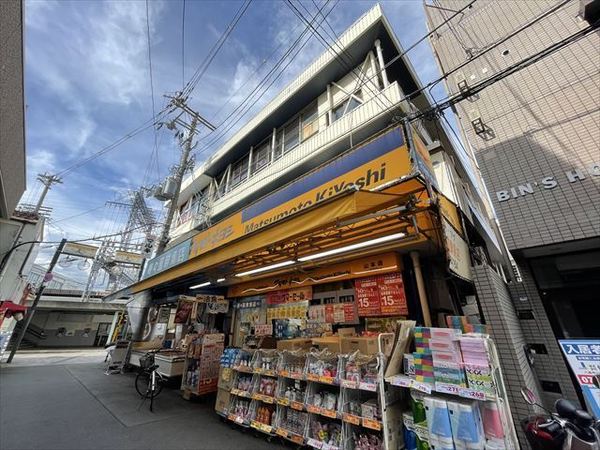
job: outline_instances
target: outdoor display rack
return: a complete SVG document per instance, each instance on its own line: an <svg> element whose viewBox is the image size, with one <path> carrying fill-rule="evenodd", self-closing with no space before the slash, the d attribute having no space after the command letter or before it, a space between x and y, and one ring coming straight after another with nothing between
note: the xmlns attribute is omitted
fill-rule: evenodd
<svg viewBox="0 0 600 450"><path fill-rule="evenodd" d="M475 365L463 362L456 368L450 363L434 366L434 380L428 381L419 380L414 374L399 374L385 378L389 385L409 389L413 403L413 411L403 412L402 419L404 426L415 433L419 441L427 443L429 447L442 449L458 447L465 444L456 441L462 438L469 439L468 432L461 435L457 424L461 414L468 414L468 422L473 424L475 430L480 429L483 434L478 442L469 442L469 448L477 449L489 448L510 450L519 448L516 432L510 418L511 414L495 344L487 335L475 334L458 335L455 340L463 351L474 345L479 345L480 357L484 357L488 364ZM432 428L430 410L434 410L441 404L442 411L447 408L449 412L446 426L439 424L435 426L439 433L434 436L430 435ZM439 381L447 372L437 370L438 368L445 369L449 372L456 369L459 379L464 381L452 383ZM487 425L484 432L483 421ZM425 411L417 412L424 407ZM479 435L473 431L474 437Z"/></svg>
<svg viewBox="0 0 600 450"><path fill-rule="evenodd" d="M277 435L294 443L322 450L333 450L360 449L359 443L361 439L380 443L380 447L372 446L368 450L397 448L396 436L400 433L401 415L389 403L390 397L386 395L383 375L386 359L381 351L376 355L362 355L357 352L345 355L324 351L310 351L240 350L232 367L234 373L230 402L224 417L241 426L253 428L269 436Z"/></svg>

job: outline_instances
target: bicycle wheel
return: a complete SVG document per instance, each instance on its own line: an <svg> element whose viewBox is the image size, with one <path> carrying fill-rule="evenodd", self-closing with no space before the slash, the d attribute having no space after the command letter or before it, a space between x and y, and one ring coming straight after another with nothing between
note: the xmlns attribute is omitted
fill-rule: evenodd
<svg viewBox="0 0 600 450"><path fill-rule="evenodd" d="M162 390L162 378L157 372L156 377L156 383L154 391L152 391L151 386L151 378L150 373L144 371L139 373L136 378L135 383L136 390L141 397L149 398L158 396Z"/></svg>

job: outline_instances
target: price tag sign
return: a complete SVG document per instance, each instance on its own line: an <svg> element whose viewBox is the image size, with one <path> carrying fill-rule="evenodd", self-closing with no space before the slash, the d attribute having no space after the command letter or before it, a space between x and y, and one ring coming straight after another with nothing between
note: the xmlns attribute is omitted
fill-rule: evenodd
<svg viewBox="0 0 600 450"><path fill-rule="evenodd" d="M342 387L354 389L357 389L358 387L358 382L351 380L342 379L340 383Z"/></svg>
<svg viewBox="0 0 600 450"><path fill-rule="evenodd" d="M460 390L459 386L446 383L442 383L436 382L435 385L435 389L437 392L449 394L454 395L459 395Z"/></svg>
<svg viewBox="0 0 600 450"><path fill-rule="evenodd" d="M313 438L309 438L307 442L308 445L314 448L321 449L323 443Z"/></svg>
<svg viewBox="0 0 600 450"><path fill-rule="evenodd" d="M360 425L360 417L358 416L346 413L344 413L343 417L343 421L356 425Z"/></svg>
<svg viewBox="0 0 600 450"><path fill-rule="evenodd" d="M304 407L303 403L298 402L294 401L292 401L290 405L291 408L297 410L301 411L305 408Z"/></svg>
<svg viewBox="0 0 600 450"><path fill-rule="evenodd" d="M319 381L319 375L314 374L310 373L307 373L306 378L307 380L312 381Z"/></svg>
<svg viewBox="0 0 600 450"><path fill-rule="evenodd" d="M429 394L432 392L432 385L429 383L421 382L415 381L417 380L412 380L411 384L411 388L415 389L415 390Z"/></svg>
<svg viewBox="0 0 600 450"><path fill-rule="evenodd" d="M320 414L326 417L335 418L337 417L337 414L335 410L331 410L322 408Z"/></svg>
<svg viewBox="0 0 600 450"><path fill-rule="evenodd" d="M486 400L486 394L483 392L467 388L459 388L459 390L458 395L462 397L471 399L480 400Z"/></svg>
<svg viewBox="0 0 600 450"><path fill-rule="evenodd" d="M335 378L326 376L319 376L318 381L325 384L335 384Z"/></svg>
<svg viewBox="0 0 600 450"><path fill-rule="evenodd" d="M413 426L413 430L418 437L423 440L428 440L429 438L429 433L427 427L427 426L420 424L416 424Z"/></svg>
<svg viewBox="0 0 600 450"><path fill-rule="evenodd" d="M365 418L364 417L362 421L364 427L379 431L380 429L381 431L381 424L379 421Z"/></svg>
<svg viewBox="0 0 600 450"><path fill-rule="evenodd" d="M312 405L307 405L307 407L306 408L309 413L314 413L319 414L321 411L320 407L319 407Z"/></svg>
<svg viewBox="0 0 600 450"><path fill-rule="evenodd" d="M278 398L277 403L284 406L289 406L290 404L290 400L285 398Z"/></svg>
<svg viewBox="0 0 600 450"><path fill-rule="evenodd" d="M376 392L377 388L377 384L376 383L360 382L359 387L362 390L370 391L372 392Z"/></svg>
<svg viewBox="0 0 600 450"><path fill-rule="evenodd" d="M276 434L285 438L289 437L288 436L288 431L282 428L277 428L276 430Z"/></svg>
<svg viewBox="0 0 600 450"><path fill-rule="evenodd" d="M302 445L304 442L304 440L302 436L296 434L292 434L290 438L289 439L294 443Z"/></svg>
<svg viewBox="0 0 600 450"><path fill-rule="evenodd" d="M236 416L235 418L235 422L239 424L243 424L244 422L243 418L239 416Z"/></svg>
<svg viewBox="0 0 600 450"><path fill-rule="evenodd" d="M406 376L402 375L396 375L390 380L390 384L400 387L410 388L413 380L410 378Z"/></svg>

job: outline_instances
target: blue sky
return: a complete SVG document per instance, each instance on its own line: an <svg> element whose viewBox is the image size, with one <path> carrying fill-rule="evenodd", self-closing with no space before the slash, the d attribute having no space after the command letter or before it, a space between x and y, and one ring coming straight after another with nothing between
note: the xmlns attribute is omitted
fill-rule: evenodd
<svg viewBox="0 0 600 450"><path fill-rule="evenodd" d="M40 190L35 178L39 172L59 172L114 141L152 117L147 39L146 6L145 1L65 1L47 2L28 0L25 4L25 63L28 189L22 201L34 202ZM63 236L75 239L117 230L110 223L112 211L102 207L106 201L115 199L138 186L156 183L178 159L177 143L169 132L159 132L158 163L150 161L154 139L154 131L150 128L106 154L64 175L63 184L54 187L48 196L46 205L52 207L53 224L46 238L54 240ZM264 60L279 46L278 56L283 53L304 27L283 1L254 0L196 88L191 101L191 106L217 125L252 89L278 58ZM158 111L164 103L163 95L182 88L182 1L151 1L148 6L155 103ZM239 1L186 1L184 60L183 69L187 81L241 5ZM403 46L407 47L427 33L422 0L380 2ZM262 106L325 49L317 39L311 38L299 57L295 59L275 85L255 104L254 112ZM327 19L338 35L373 5L375 1L347 1L341 0ZM426 40L408 55L423 83L440 77L429 44ZM434 97L444 97L443 86L434 89ZM302 4L311 11L317 11L313 0ZM199 161L214 151L215 146L198 156ZM251 117L251 113L238 123L238 128ZM228 104L222 103L241 87Z"/></svg>

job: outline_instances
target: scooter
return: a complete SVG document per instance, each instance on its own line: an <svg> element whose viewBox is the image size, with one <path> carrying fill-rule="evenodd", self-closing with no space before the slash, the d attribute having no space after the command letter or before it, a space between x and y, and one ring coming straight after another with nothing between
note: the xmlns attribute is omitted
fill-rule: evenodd
<svg viewBox="0 0 600 450"><path fill-rule="evenodd" d="M554 406L555 412L548 411L538 403L535 394L527 388L522 388L521 395L528 404L537 406L547 411L548 415L531 416L521 422L522 427L529 443L533 450L600 450L600 421L596 421L590 414L583 410L577 409L572 403L565 399L560 399L556 401Z"/></svg>

